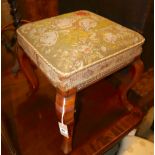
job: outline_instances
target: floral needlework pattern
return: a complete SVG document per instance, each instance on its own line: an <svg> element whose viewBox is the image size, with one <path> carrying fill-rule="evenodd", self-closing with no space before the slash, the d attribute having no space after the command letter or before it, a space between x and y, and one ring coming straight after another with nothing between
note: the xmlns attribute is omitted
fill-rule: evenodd
<svg viewBox="0 0 155 155"><path fill-rule="evenodd" d="M40 43L41 43L46 46L51 46L55 44L57 40L58 36L58 33L53 31L51 32L47 32L41 35L43 36L40 38Z"/></svg>
<svg viewBox="0 0 155 155"><path fill-rule="evenodd" d="M128 29L107 19L87 11L80 11L76 12L70 13L62 15L56 17L50 18L24 25L18 30L38 51L42 56L46 58L49 63L50 63L56 68L62 72L66 73L74 71L74 70L83 68L83 67L101 59L120 50L133 44L140 41L143 38L138 34Z"/></svg>
<svg viewBox="0 0 155 155"><path fill-rule="evenodd" d="M88 11L84 10L73 12L57 16L26 24L17 29L17 34L18 42L27 54L37 65L45 74L50 80L54 86L66 91L77 86L78 90L89 85L95 81L100 79L106 76L124 66L128 64L141 54L141 45L143 44L144 40L143 36L110 20L98 15Z"/></svg>

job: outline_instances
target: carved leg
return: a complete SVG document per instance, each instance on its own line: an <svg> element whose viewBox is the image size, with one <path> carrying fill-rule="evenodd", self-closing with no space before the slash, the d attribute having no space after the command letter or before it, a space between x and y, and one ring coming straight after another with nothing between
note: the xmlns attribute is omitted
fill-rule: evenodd
<svg viewBox="0 0 155 155"><path fill-rule="evenodd" d="M23 72L27 80L30 85L30 86L32 89L32 93L33 93L37 90L39 86L38 79L36 75L37 74L35 74L30 61L29 59L24 53L21 47L17 46L17 54L18 60L20 64L21 69Z"/></svg>
<svg viewBox="0 0 155 155"><path fill-rule="evenodd" d="M62 151L66 154L70 153L72 150L72 140L74 124L74 113L76 93L76 89L73 89L67 92L62 92L59 90L57 90L55 106L56 106L56 112L60 123L67 125L68 131L68 138L64 136L63 138L63 142L61 147Z"/></svg>
<svg viewBox="0 0 155 155"><path fill-rule="evenodd" d="M121 100L123 104L124 104L128 111L131 111L133 107L133 105L128 101L127 94L130 88L134 86L135 84L140 78L143 72L144 68L144 66L142 61L139 56L138 58L136 58L131 67L131 70L130 70L128 75L125 78L124 76L124 81L122 83L119 87L119 91Z"/></svg>

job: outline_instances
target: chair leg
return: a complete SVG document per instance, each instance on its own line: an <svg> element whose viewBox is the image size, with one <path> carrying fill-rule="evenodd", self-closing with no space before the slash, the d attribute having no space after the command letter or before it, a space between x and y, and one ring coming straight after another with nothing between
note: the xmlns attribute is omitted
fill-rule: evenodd
<svg viewBox="0 0 155 155"><path fill-rule="evenodd" d="M61 124L65 124L67 126L68 130L68 137L63 136L63 140L61 148L64 153L67 154L71 152L72 150L72 141L74 125L74 118L75 106L76 90L74 89L64 93L59 90L57 90L55 106L56 107L56 111L58 119ZM60 126L59 127L60 129Z"/></svg>
<svg viewBox="0 0 155 155"><path fill-rule="evenodd" d="M131 89L136 83L140 78L143 72L144 68L144 66L142 61L139 56L138 58L136 58L134 62L133 62L130 70L128 74L129 75L125 75L127 76L123 78L126 80L123 81L119 87L119 94L122 102L129 112L130 111L133 109L133 105L129 102L127 96L129 89Z"/></svg>

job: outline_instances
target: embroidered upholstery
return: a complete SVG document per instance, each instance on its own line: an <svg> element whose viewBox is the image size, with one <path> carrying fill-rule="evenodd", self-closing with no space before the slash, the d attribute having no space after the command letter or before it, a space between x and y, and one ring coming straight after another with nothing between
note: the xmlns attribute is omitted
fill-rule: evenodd
<svg viewBox="0 0 155 155"><path fill-rule="evenodd" d="M21 26L17 31L18 42L25 51L29 56L46 75L55 86L65 91L74 87L81 89L121 68L131 62L137 56L141 54L141 46L144 42L144 38L139 34L105 18L88 11L83 10L78 11L34 22Z"/></svg>

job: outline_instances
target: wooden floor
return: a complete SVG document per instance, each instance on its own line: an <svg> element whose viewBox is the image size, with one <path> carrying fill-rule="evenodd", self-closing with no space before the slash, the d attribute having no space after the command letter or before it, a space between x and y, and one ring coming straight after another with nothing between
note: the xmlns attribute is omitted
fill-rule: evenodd
<svg viewBox="0 0 155 155"><path fill-rule="evenodd" d="M2 108L5 120L10 120L7 121L10 133L11 136L15 145L19 147L20 153L23 155L63 155L60 149L61 141L61 135L60 137L57 121L54 104L55 96L55 90L43 74L37 68L36 72L39 78L40 84L39 89L34 96L29 96L30 93L28 84L23 74L19 71L18 75L13 75L9 70L4 72L2 75ZM97 84L85 89L78 94L78 100L77 108L80 112L80 114L77 118L77 122L75 130L74 142L73 147L78 152L82 144L86 144L87 141L90 141L91 137L95 136L96 134L101 132L105 127L107 128L114 122L121 121L122 116L128 115L128 114L123 107L120 102L118 97L117 92L113 86L106 81L102 80ZM134 120L131 116L127 125ZM2 155L6 155L6 152L3 148ZM83 145L87 148L89 146Z"/></svg>

